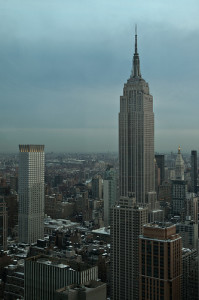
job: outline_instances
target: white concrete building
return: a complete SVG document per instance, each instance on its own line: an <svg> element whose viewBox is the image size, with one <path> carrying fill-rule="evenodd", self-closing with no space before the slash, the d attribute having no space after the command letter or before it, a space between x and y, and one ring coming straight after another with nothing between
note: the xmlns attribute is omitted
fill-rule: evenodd
<svg viewBox="0 0 199 300"><path fill-rule="evenodd" d="M44 163L45 160L44 155L44 145L19 145L19 217L19 242L28 243L33 243L37 241L37 239L44 239Z"/></svg>
<svg viewBox="0 0 199 300"><path fill-rule="evenodd" d="M80 263L72 262L72 260L69 264L66 260L44 256L39 256L31 257L25 260L25 274L24 278L25 280L24 284L25 292L25 299L32 300L55 300L55 291L68 285L75 284L81 285L91 280L97 280L98 276L98 266L90 267L84 263Z"/></svg>

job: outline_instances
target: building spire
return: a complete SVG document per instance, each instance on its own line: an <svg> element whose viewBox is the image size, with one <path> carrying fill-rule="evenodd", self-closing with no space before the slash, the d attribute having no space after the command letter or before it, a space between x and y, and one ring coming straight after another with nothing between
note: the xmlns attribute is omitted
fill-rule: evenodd
<svg viewBox="0 0 199 300"><path fill-rule="evenodd" d="M133 64L132 68L131 77L136 78L141 78L140 66L139 55L137 49L137 23L135 26L135 52L133 58Z"/></svg>
<svg viewBox="0 0 199 300"><path fill-rule="evenodd" d="M137 49L137 23L135 26L135 54L138 54Z"/></svg>

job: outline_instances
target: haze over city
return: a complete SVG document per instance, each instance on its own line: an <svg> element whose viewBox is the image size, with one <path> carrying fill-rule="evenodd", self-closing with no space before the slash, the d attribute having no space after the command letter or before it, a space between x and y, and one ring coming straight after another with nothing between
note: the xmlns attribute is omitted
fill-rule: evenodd
<svg viewBox="0 0 199 300"><path fill-rule="evenodd" d="M199 148L198 132L198 111L199 107L197 90L199 71L199 22L198 18L199 2L192 0L188 2L178 0L174 2L168 1L164 3L159 1L97 1L53 1L49 0L39 1L12 1L0 1L0 95L1 99L0 122L0 128L1 152L17 152L19 143L46 144L46 151L118 151L118 124L119 98L122 94L123 84L130 75L134 48L134 25L138 24L138 51L140 56L142 77L150 84L150 92L154 98L155 128L155 150L160 152L175 151L180 143L183 152Z"/></svg>

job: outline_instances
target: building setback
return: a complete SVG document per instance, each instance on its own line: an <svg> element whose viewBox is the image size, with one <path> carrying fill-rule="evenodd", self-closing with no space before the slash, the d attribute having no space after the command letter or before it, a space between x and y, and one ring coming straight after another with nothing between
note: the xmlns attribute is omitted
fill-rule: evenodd
<svg viewBox="0 0 199 300"><path fill-rule="evenodd" d="M139 240L139 300L166 300L170 299L181 300L181 287L182 265L182 256L181 247L182 249L181 237L176 233L176 226L169 223L153 223L144 225L143 231L143 235L140 235Z"/></svg>
<svg viewBox="0 0 199 300"><path fill-rule="evenodd" d="M44 235L44 223L43 225L44 217L44 159L44 145L19 145L19 217L18 215L19 223L19 242L26 243L30 244L35 242L39 239L43 239Z"/></svg>

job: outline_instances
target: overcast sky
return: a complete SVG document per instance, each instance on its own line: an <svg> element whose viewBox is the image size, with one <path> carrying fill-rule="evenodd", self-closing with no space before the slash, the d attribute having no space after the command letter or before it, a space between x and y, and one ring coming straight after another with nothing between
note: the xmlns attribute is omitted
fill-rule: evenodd
<svg viewBox="0 0 199 300"><path fill-rule="evenodd" d="M142 76L149 83L150 91L154 98L155 128L155 150L161 152L176 151L179 144L184 152L194 149L199 150L199 17L199 0L177 0L173 1L147 0L44 0L0 0L0 152L17 152L19 143L46 144L46 152L55 151L67 152L104 151L118 151L118 123L119 101L124 85L130 74L134 49L134 24L138 24L138 50L140 55Z"/></svg>

